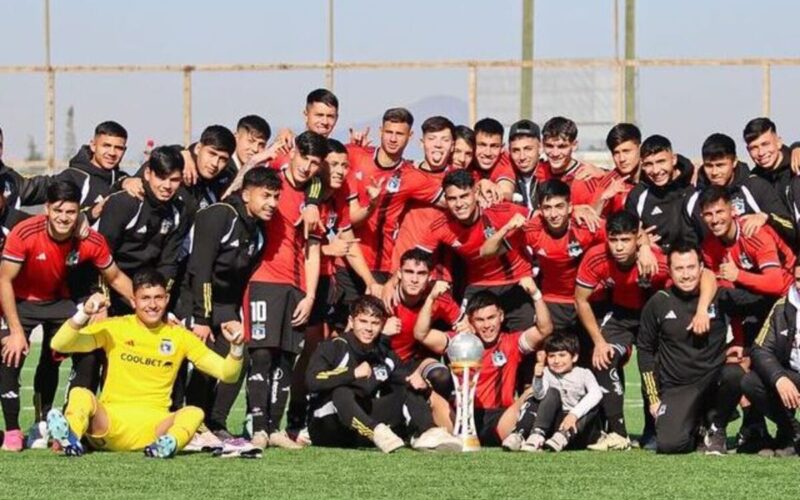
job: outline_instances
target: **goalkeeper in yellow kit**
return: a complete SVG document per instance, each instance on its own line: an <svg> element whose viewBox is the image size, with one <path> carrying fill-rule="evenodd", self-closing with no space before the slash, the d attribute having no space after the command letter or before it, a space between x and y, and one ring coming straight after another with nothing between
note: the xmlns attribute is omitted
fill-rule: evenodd
<svg viewBox="0 0 800 500"><path fill-rule="evenodd" d="M243 340L241 324L234 321L222 325L222 332L231 345L229 354L222 358L186 329L164 322L169 297L164 277L155 270L141 270L133 277L134 315L111 318L87 325L90 318L106 309L108 302L102 294L95 294L79 307L77 313L62 325L52 340L52 349L63 353L86 352L103 348L108 360L105 382L99 400L90 390L75 387L70 391L65 411L51 410L46 419L50 435L62 445L65 454L75 456L83 454L84 450L81 440L84 435L92 448L114 451L144 450L146 457L170 458L187 444L203 420L203 410L189 405L175 412L169 412L171 390L181 364L186 358L198 369L226 383L235 383L242 368Z"/></svg>

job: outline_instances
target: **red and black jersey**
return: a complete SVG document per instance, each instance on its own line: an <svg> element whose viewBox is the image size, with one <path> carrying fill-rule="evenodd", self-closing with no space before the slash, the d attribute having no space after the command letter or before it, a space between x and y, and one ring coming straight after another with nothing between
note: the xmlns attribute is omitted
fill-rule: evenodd
<svg viewBox="0 0 800 500"><path fill-rule="evenodd" d="M321 219L325 225L326 231L325 235L328 241L332 240L335 236L341 232L352 228L349 205L351 201L359 196L349 177L342 186L342 187L335 191L325 200L321 206ZM332 276L336 267L342 267L345 265L344 260L336 257L321 255L320 276Z"/></svg>
<svg viewBox="0 0 800 500"><path fill-rule="evenodd" d="M532 219L520 230L508 237L508 245L512 248L520 248L527 245L535 255L540 268L541 290L545 301L551 303L561 303L574 304L575 284L579 266L584 255L591 247L603 243L606 238L604 221L595 232L570 220L567 232L555 238L548 230L540 214Z"/></svg>
<svg viewBox="0 0 800 500"><path fill-rule="evenodd" d="M720 266L730 257L739 269L739 274L735 284L756 293L778 297L786 294L794 281L793 273L795 254L770 226L762 226L752 237L747 237L742 233L737 219L735 241L728 246L719 238L709 233L704 240L701 248L705 265L717 274ZM731 282L722 282L723 285L732 286Z"/></svg>
<svg viewBox="0 0 800 500"><path fill-rule="evenodd" d="M367 183L375 179L383 179L382 191L376 202L376 206L366 221L356 228L356 234L360 239L360 246L368 267L373 271L390 272L395 238L403 216L412 201L433 205L441 195L441 181L438 177L439 173L425 172L406 162L395 168L385 169L377 166L374 157L368 156L363 148L351 148L348 152L351 163L351 172L360 187L360 199L364 199Z"/></svg>
<svg viewBox="0 0 800 500"><path fill-rule="evenodd" d="M422 358L428 353L424 348L414 337L414 327L424 302L422 299L416 306L409 306L402 301L393 309L392 315L400 319L401 325L400 333L389 337L391 347L400 359L404 362L414 358ZM444 294L434 302L431 318L432 324L438 321L445 322L451 329L461 316L460 308L449 294Z"/></svg>
<svg viewBox="0 0 800 500"><path fill-rule="evenodd" d="M78 264L90 261L98 270L104 270L114 263L108 246L103 236L93 230L89 230L89 236L83 240L74 238L59 242L50 237L47 229L48 223L45 214L29 218L17 224L8 235L3 252L2 259L23 265L13 284L16 300L33 301L47 301L68 298L69 294L66 284L67 273Z"/></svg>
<svg viewBox="0 0 800 500"><path fill-rule="evenodd" d="M614 181L623 177L615 168L603 177L594 177L580 181L576 181L572 184L571 191L571 200L574 206L584 204L592 205L598 201L606 189L609 188ZM623 190L615 195L605 203L601 215L605 218L616 212L624 210L626 201L628 195L637 183L630 178L623 183Z"/></svg>
<svg viewBox="0 0 800 500"><path fill-rule="evenodd" d="M404 216L395 241L392 256L392 269L399 269L402 256L405 252L416 247L418 243L430 229L432 222L446 214L446 210L438 207L429 206L427 207L414 207L408 210ZM451 256L447 247L439 246L434 255L435 267L432 274L434 278L452 282L452 275L450 265Z"/></svg>
<svg viewBox="0 0 800 500"><path fill-rule="evenodd" d="M261 260L250 281L292 285L301 290L305 291L305 255L306 241L303 228L302 211L305 205L305 198L304 187L294 188L287 178L287 169L283 168L280 173L283 185L277 207L271 220L265 223L266 245ZM321 234L313 231L308 238L321 240Z"/></svg>
<svg viewBox="0 0 800 500"><path fill-rule="evenodd" d="M594 290L598 287L603 286L610 291L612 305L628 309L637 310L642 308L649 296L649 292L656 291L664 288L669 278L666 257L658 248L653 247L652 250L658 261L658 271L655 276L647 279L640 276L635 262L628 270L620 268L608 251L607 245L603 243L595 246L587 251L579 267L576 281L577 285Z"/></svg>
<svg viewBox="0 0 800 500"><path fill-rule="evenodd" d="M482 409L488 409L507 408L513 404L516 384L517 370L525 353L521 345L522 331L507 333L501 332L493 344L484 346L479 375L474 400L475 408ZM455 336L456 332L449 332L450 339Z"/></svg>
<svg viewBox="0 0 800 500"><path fill-rule="evenodd" d="M496 184L503 180L510 182L513 184L516 182L516 175L509 155L506 151L502 151L499 156L498 160L492 168L488 170L484 170L474 161L471 171L475 180L487 179Z"/></svg>
<svg viewBox="0 0 800 500"><path fill-rule="evenodd" d="M418 243L418 247L431 253L435 252L440 244L450 247L465 260L467 267L467 284L489 286L515 284L523 277L532 275L532 267L522 248L509 248L505 254L491 257L480 257L480 248L489 236L501 228L516 214L529 215L526 208L507 202L502 202L486 209L477 209L479 213L477 219L472 223L467 225L463 224L449 214L443 215L434 221Z"/></svg>

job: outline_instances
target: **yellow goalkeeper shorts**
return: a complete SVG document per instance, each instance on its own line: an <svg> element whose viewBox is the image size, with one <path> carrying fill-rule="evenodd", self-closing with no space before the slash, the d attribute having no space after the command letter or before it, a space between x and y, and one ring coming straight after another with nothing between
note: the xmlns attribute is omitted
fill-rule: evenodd
<svg viewBox="0 0 800 500"><path fill-rule="evenodd" d="M156 431L159 425L172 414L167 409L104 404L102 405L109 418L108 430L102 435L95 435L87 434L88 439L93 448L102 450L115 451L135 451L144 449L147 445L152 444L157 438Z"/></svg>

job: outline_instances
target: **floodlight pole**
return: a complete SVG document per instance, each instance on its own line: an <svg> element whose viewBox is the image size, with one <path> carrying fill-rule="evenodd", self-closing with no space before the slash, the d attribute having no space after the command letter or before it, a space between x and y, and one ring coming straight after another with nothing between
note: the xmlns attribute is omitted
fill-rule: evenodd
<svg viewBox="0 0 800 500"><path fill-rule="evenodd" d="M51 64L50 16L50 0L44 0L44 34L45 56L45 65L47 69L46 86L45 113L46 155L47 168L49 173L53 173L55 165L55 72Z"/></svg>
<svg viewBox="0 0 800 500"><path fill-rule="evenodd" d="M328 0L328 60L329 66L326 73L326 87L333 92L334 84L334 70L333 66L334 58L334 0Z"/></svg>
<svg viewBox="0 0 800 500"><path fill-rule="evenodd" d="M625 74L625 118L627 122L632 123L636 122L636 112L635 108L636 98L636 75L637 67L632 65L626 65ZM625 59L628 63L636 58L635 49L635 0L626 0L625 9Z"/></svg>
<svg viewBox="0 0 800 500"><path fill-rule="evenodd" d="M522 0L523 13L522 18L522 62L532 62L534 54L534 0ZM533 66L521 67L520 102L520 118L532 119L533 115Z"/></svg>

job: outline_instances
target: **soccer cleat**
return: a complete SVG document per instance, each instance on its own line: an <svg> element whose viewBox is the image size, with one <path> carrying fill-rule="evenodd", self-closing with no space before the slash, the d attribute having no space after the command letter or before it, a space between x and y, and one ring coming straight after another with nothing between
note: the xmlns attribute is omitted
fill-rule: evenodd
<svg viewBox="0 0 800 500"><path fill-rule="evenodd" d="M705 448L705 455L723 456L727 454L726 439L727 439L726 434L724 429L717 429L715 430L710 430L704 440Z"/></svg>
<svg viewBox="0 0 800 500"><path fill-rule="evenodd" d="M754 454L766 449L770 449L772 444L772 440L765 426L759 424L747 427L742 427L736 437L736 454Z"/></svg>
<svg viewBox="0 0 800 500"><path fill-rule="evenodd" d="M657 445L656 434L643 434L640 438L638 442L640 448L647 451L657 451Z"/></svg>
<svg viewBox="0 0 800 500"><path fill-rule="evenodd" d="M269 434L269 446L276 447L289 450L299 450L304 448L303 446L291 439L285 431L276 431Z"/></svg>
<svg viewBox="0 0 800 500"><path fill-rule="evenodd" d="M189 452L212 452L217 449L221 449L223 446L223 442L213 433L207 430L196 433L190 442L185 446L183 450Z"/></svg>
<svg viewBox="0 0 800 500"><path fill-rule="evenodd" d="M502 444L502 448L506 451L520 451L524 441L523 437L520 433L516 432L512 432L503 440Z"/></svg>
<svg viewBox="0 0 800 500"><path fill-rule="evenodd" d="M564 432L558 431L553 434L546 442L545 440L544 446L554 452L559 452L565 449L569 442L569 437Z"/></svg>
<svg viewBox="0 0 800 500"><path fill-rule="evenodd" d="M174 457L177 451L177 443L175 438L168 433L157 438L156 441L144 448L144 455L149 458L158 458L165 459Z"/></svg>
<svg viewBox="0 0 800 500"><path fill-rule="evenodd" d="M391 453L404 446L405 444L402 439L393 432L390 427L384 424L378 424L373 431L372 441L383 453Z"/></svg>
<svg viewBox="0 0 800 500"><path fill-rule="evenodd" d="M265 430L261 430L255 432L250 442L253 446L258 448L262 450L266 449L270 444L269 434Z"/></svg>
<svg viewBox="0 0 800 500"><path fill-rule="evenodd" d="M43 421L32 424L26 440L26 448L31 449L47 449L49 444L49 435L47 431L47 423Z"/></svg>
<svg viewBox="0 0 800 500"><path fill-rule="evenodd" d="M449 452L458 452L462 451L462 444L460 439L455 437L445 429L441 427L434 427L424 432L419 436L411 440L412 448L419 450Z"/></svg>
<svg viewBox="0 0 800 500"><path fill-rule="evenodd" d="M307 426L296 433L295 440L296 442L304 447L313 445L309 433Z"/></svg>
<svg viewBox="0 0 800 500"><path fill-rule="evenodd" d="M521 451L526 452L542 452L545 441L545 436L537 432L533 432L528 438L521 446Z"/></svg>
<svg viewBox="0 0 800 500"><path fill-rule="evenodd" d="M587 449L594 451L625 451L631 449L631 442L628 437L624 437L615 432L607 434L603 433L600 438L596 443L587 446Z"/></svg>
<svg viewBox="0 0 800 500"><path fill-rule="evenodd" d="M77 435L72 431L66 418L60 410L56 409L51 409L47 415L47 429L49 434L53 440L59 443L63 451L66 456L80 456L84 454L84 448Z"/></svg>
<svg viewBox="0 0 800 500"><path fill-rule="evenodd" d="M22 431L18 429L5 432L1 449L4 451L15 452L22 452L24 445L24 441Z"/></svg>

